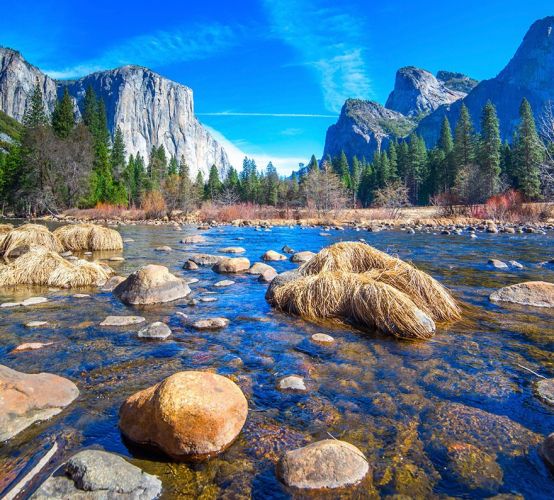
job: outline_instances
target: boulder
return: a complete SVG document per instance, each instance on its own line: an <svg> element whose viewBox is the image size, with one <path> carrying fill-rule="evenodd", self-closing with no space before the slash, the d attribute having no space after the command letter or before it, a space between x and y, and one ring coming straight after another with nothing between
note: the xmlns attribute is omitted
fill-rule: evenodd
<svg viewBox="0 0 554 500"><path fill-rule="evenodd" d="M291 262L298 263L304 263L308 261L314 256L317 255L313 252L307 251L301 251L303 252L298 252L294 254L290 257Z"/></svg>
<svg viewBox="0 0 554 500"><path fill-rule="evenodd" d="M299 277L299 273L297 269L289 271L287 271L279 274L275 276L267 290L265 297L267 301L271 304L273 303L274 295L276 290L287 282L295 280Z"/></svg>
<svg viewBox="0 0 554 500"><path fill-rule="evenodd" d="M494 292L490 296L490 300L497 302L506 302L537 307L554 307L554 284L540 281L531 281L509 286L500 289Z"/></svg>
<svg viewBox="0 0 554 500"><path fill-rule="evenodd" d="M165 323L161 322L154 322L139 330L137 334L139 338L154 339L165 339L171 335L171 330Z"/></svg>
<svg viewBox="0 0 554 500"><path fill-rule="evenodd" d="M229 447L239 434L247 418L248 408L247 401L239 387L228 378L209 372L185 371L174 374L156 385L132 395L122 405L120 411L120 428L125 437L136 443L156 447L174 459L201 460L217 454Z"/></svg>
<svg viewBox="0 0 554 500"><path fill-rule="evenodd" d="M273 269L269 269L260 274L258 280L259 281L263 283L271 283L278 273Z"/></svg>
<svg viewBox="0 0 554 500"><path fill-rule="evenodd" d="M190 293L190 289L184 280L176 277L170 273L166 267L158 265L146 265L134 272L114 289L114 294L124 303L133 305L142 304L150 304L170 302L176 300L186 297Z"/></svg>
<svg viewBox="0 0 554 500"><path fill-rule="evenodd" d="M552 433L543 441L541 448L541 454L549 466L554 469L554 433Z"/></svg>
<svg viewBox="0 0 554 500"><path fill-rule="evenodd" d="M139 324L145 321L145 318L140 316L107 316L100 324L100 326L126 326L130 325Z"/></svg>
<svg viewBox="0 0 554 500"><path fill-rule="evenodd" d="M42 484L36 492L30 497L34 500L65 499L125 499L148 500L155 499L161 494L162 484L158 477L148 474L118 455L99 450L84 450L73 456Z"/></svg>
<svg viewBox="0 0 554 500"><path fill-rule="evenodd" d="M79 391L76 385L68 379L50 373L26 374L9 368L0 364L0 442L10 439L35 422L46 420L59 413L79 395Z"/></svg>
<svg viewBox="0 0 554 500"><path fill-rule="evenodd" d="M536 393L539 398L540 399L547 404L554 406L554 378L547 379L542 379L536 383L535 388Z"/></svg>
<svg viewBox="0 0 554 500"><path fill-rule="evenodd" d="M261 256L262 260L267 261L276 261L287 260L287 257L272 250L268 250Z"/></svg>
<svg viewBox="0 0 554 500"><path fill-rule="evenodd" d="M193 262L199 266L212 266L222 260L224 257L207 254L193 254L188 257L188 260Z"/></svg>
<svg viewBox="0 0 554 500"><path fill-rule="evenodd" d="M218 252L222 253L226 253L239 254L244 253L247 251L242 247L226 247L218 250Z"/></svg>
<svg viewBox="0 0 554 500"><path fill-rule="evenodd" d="M250 261L246 258L225 258L214 265L212 269L216 272L221 273L236 273L243 272L248 270L250 266Z"/></svg>
<svg viewBox="0 0 554 500"><path fill-rule="evenodd" d="M125 278L121 276L111 276L106 282L103 286L101 290L105 292L110 292L114 290L118 285L124 281L125 281Z"/></svg>
<svg viewBox="0 0 554 500"><path fill-rule="evenodd" d="M349 443L339 440L329 439L312 443L304 447L286 452L280 461L278 467L279 474L284 483L290 487L313 490L341 488L357 484L365 478L369 471L369 465L362 452L357 448Z"/></svg>
<svg viewBox="0 0 554 500"><path fill-rule="evenodd" d="M213 330L225 328L229 325L229 320L225 318L219 317L210 318L198 320L192 323L192 327L198 330Z"/></svg>
<svg viewBox="0 0 554 500"><path fill-rule="evenodd" d="M184 263L183 268L183 269L188 270L197 270L199 267L195 262L191 260L188 260Z"/></svg>
<svg viewBox="0 0 554 500"><path fill-rule="evenodd" d="M259 262L255 262L246 272L249 274L258 275L260 275L269 270L274 271L276 270L271 266L267 264Z"/></svg>

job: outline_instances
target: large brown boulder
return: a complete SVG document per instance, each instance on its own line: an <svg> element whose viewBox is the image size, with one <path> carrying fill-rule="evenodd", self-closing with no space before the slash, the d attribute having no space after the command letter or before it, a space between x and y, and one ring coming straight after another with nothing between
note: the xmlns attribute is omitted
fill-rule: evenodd
<svg viewBox="0 0 554 500"><path fill-rule="evenodd" d="M46 420L59 413L78 396L79 391L75 384L69 380L56 375L47 373L31 374L22 373L0 364L0 442L10 439L35 422Z"/></svg>
<svg viewBox="0 0 554 500"><path fill-rule="evenodd" d="M341 488L359 483L365 478L369 471L369 465L362 452L350 443L332 439L319 441L298 449L286 452L279 464L279 473L284 483L291 487L302 489L311 489L315 490Z"/></svg>
<svg viewBox="0 0 554 500"><path fill-rule="evenodd" d="M509 286L500 289L494 292L490 296L490 300L497 302L507 302L538 307L554 307L554 284L540 281L531 281Z"/></svg>
<svg viewBox="0 0 554 500"><path fill-rule="evenodd" d="M166 267L158 265L146 265L134 272L114 289L114 294L124 303L133 305L144 304L164 303L180 299L185 297L190 293L190 289L184 280L176 277L170 273Z"/></svg>
<svg viewBox="0 0 554 500"><path fill-rule="evenodd" d="M250 267L250 262L247 258L241 257L239 258L227 258L220 261L214 265L212 269L216 272L221 273L236 273L243 272L247 271Z"/></svg>
<svg viewBox="0 0 554 500"><path fill-rule="evenodd" d="M158 384L132 395L122 405L120 411L120 429L127 438L136 443L156 447L174 459L201 460L217 454L227 448L239 434L246 420L248 409L247 401L239 387L228 378L209 372L185 371L174 374Z"/></svg>

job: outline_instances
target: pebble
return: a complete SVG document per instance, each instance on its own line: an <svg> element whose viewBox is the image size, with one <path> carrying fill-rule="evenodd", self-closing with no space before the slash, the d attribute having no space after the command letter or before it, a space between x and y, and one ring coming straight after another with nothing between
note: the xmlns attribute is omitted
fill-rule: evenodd
<svg viewBox="0 0 554 500"><path fill-rule="evenodd" d="M167 246L162 246L155 248L154 251L161 252L170 252L172 251L171 247Z"/></svg>
<svg viewBox="0 0 554 500"><path fill-rule="evenodd" d="M294 375L283 378L278 382L278 388L282 390L286 390L299 391L303 392L307 390L304 380L302 377Z"/></svg>
<svg viewBox="0 0 554 500"><path fill-rule="evenodd" d="M73 298L87 298L91 296L88 294L83 294L77 293L79 294L75 294L74 293Z"/></svg>
<svg viewBox="0 0 554 500"><path fill-rule="evenodd" d="M326 334L321 333L317 333L313 335L312 335L311 339L315 342L322 343L332 343L336 340L331 336Z"/></svg>
<svg viewBox="0 0 554 500"><path fill-rule="evenodd" d="M26 323L25 322L25 327L30 328L35 328L44 326L48 325L48 322L46 321L31 321Z"/></svg>
<svg viewBox="0 0 554 500"><path fill-rule="evenodd" d="M119 256L109 257L109 261L114 262L121 262L125 260L124 257Z"/></svg>

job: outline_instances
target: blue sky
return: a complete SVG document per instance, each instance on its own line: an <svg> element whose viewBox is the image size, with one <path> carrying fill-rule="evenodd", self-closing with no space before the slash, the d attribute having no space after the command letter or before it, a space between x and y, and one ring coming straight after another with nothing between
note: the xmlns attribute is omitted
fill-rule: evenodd
<svg viewBox="0 0 554 500"><path fill-rule="evenodd" d="M395 72L400 66L413 65L435 72L441 69L463 72L478 79L494 77L510 59L531 23L554 12L552 1L490 0L470 0L460 3L430 0L410 1L334 0L159 1L155 2L93 0L89 2L3 0L0 22L0 44L20 50L26 59L57 78L73 77L126 64L142 65L193 88L197 116L226 146L236 163L245 154L253 156L262 167L271 159L282 173L288 173L313 153L321 156L327 127L335 122L343 102L347 97L359 97L384 102L393 85Z"/></svg>

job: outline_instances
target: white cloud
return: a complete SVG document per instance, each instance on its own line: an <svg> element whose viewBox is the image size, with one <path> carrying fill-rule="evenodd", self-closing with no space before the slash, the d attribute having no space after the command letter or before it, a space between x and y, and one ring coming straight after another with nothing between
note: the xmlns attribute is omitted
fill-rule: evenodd
<svg viewBox="0 0 554 500"><path fill-rule="evenodd" d="M218 131L204 124L203 125L224 148L229 158L231 165L240 171L242 167L243 160L245 156L252 158L256 161L258 169L262 170L266 168L267 164L271 161L280 175L290 175L294 169L297 171L300 163L306 163L308 159L301 157L282 157L263 154L250 153L241 149L234 143L229 140Z"/></svg>
<svg viewBox="0 0 554 500"><path fill-rule="evenodd" d="M204 59L227 50L236 45L240 36L241 28L228 26L220 24L190 26L169 31L159 31L130 38L110 48L95 58L64 68L54 68L44 71L54 78L71 78L80 77L94 72L128 64L133 64L147 66L158 66L178 62L184 62Z"/></svg>
<svg viewBox="0 0 554 500"><path fill-rule="evenodd" d="M326 107L331 111L338 113L347 98L368 98L372 96L371 82L367 70L364 56L363 27L358 18L343 11L343 5L337 8L317 8L313 0L264 0L271 21L273 34L294 48L300 56L301 60L299 64L312 68L319 78Z"/></svg>

